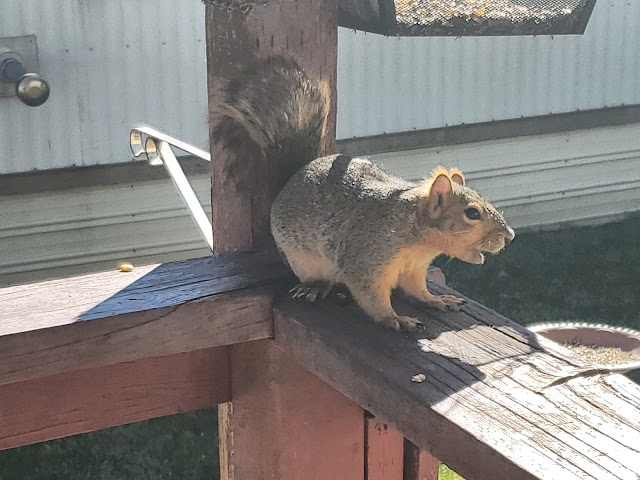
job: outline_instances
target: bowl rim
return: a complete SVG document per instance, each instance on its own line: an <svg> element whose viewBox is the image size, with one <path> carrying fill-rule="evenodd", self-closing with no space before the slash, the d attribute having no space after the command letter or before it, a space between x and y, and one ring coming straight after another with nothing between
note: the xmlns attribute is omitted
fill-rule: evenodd
<svg viewBox="0 0 640 480"><path fill-rule="evenodd" d="M559 321L561 322L548 322L536 323L526 326L530 331L543 336L541 332L552 330L569 329L573 328L578 329L605 330L630 336L637 337L640 342L640 331L625 327L621 327L600 323L597 324L585 322ZM618 364L608 364L592 362L606 370L623 373L633 370L640 369L640 359ZM561 346L561 343L553 342Z"/></svg>

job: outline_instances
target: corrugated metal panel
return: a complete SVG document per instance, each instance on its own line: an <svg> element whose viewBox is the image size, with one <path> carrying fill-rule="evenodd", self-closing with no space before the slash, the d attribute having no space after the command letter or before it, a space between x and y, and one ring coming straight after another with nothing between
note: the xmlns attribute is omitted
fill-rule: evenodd
<svg viewBox="0 0 640 480"><path fill-rule="evenodd" d="M470 186L477 190L504 212L510 224L515 227L538 227L566 222L592 222L611 219L622 213L640 210L640 123L625 126L601 128L560 134L525 137L374 155L370 157L391 173L415 180L426 177L434 166L441 164L448 167L457 166L464 171Z"/></svg>
<svg viewBox="0 0 640 480"><path fill-rule="evenodd" d="M75 166L124 162L131 159L127 141L130 127L150 123L155 127L194 145L207 146L207 110L204 5L200 2L128 0L93 1L21 0L3 0L0 14L0 36L37 35L41 73L50 83L52 92L47 104L37 108L26 107L14 98L0 98L0 173L5 173Z"/></svg>
<svg viewBox="0 0 640 480"><path fill-rule="evenodd" d="M0 36L37 35L42 73L52 86L52 96L43 107L27 108L15 99L0 99L0 173L130 161L126 140L130 127L137 124L148 124L202 148L208 144L207 124L204 7L201 2L127 0L59 2L55 0L4 0L0 17ZM539 37L393 38L339 29L338 99L338 139L519 117L640 103L640 83L638 79L640 40L640 2L598 2L585 36Z"/></svg>
<svg viewBox="0 0 640 480"><path fill-rule="evenodd" d="M58 192L0 197L2 220L0 224L0 285L33 281L85 272L112 269L116 268L119 261L132 261L134 265L175 260L211 254L170 180L166 179L121 186L81 188ZM210 181L208 175L201 175L190 180L201 203L210 213Z"/></svg>
<svg viewBox="0 0 640 480"><path fill-rule="evenodd" d="M534 136L376 155L370 157L391 173L414 180L426 177L435 165L458 166L463 169L470 184L503 211L513 228L538 227L569 222L591 223L614 219L622 213L640 210L640 124L551 135ZM85 188L51 193L0 197L0 209L3 221L0 225L0 285L116 268L117 261L130 260L136 265L209 255L208 249L169 180L118 186ZM199 200L210 211L209 177L202 175L191 180Z"/></svg>
<svg viewBox="0 0 640 480"><path fill-rule="evenodd" d="M347 138L541 115L640 103L640 1L598 1L584 36L533 37L393 38L339 29L338 86L338 138Z"/></svg>

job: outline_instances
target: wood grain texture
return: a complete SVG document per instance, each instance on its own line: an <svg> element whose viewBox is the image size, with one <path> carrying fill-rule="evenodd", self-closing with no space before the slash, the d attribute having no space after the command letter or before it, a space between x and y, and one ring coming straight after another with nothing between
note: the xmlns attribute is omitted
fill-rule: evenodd
<svg viewBox="0 0 640 480"><path fill-rule="evenodd" d="M211 257L138 269L132 274L113 272L0 289L0 385L82 369L258 339L272 336L271 306L274 286L287 275L280 261L263 255L247 253L223 258Z"/></svg>
<svg viewBox="0 0 640 480"><path fill-rule="evenodd" d="M228 440L222 452L226 457L222 467L223 479L245 480L268 479L290 479L323 480L331 479L360 480L364 478L364 435L365 427L364 410L301 366L283 349L270 339L232 346L232 404L225 405L221 438Z"/></svg>
<svg viewBox="0 0 640 480"><path fill-rule="evenodd" d="M212 256L137 268L132 272L124 273L117 271L104 272L5 288L0 289L0 335L4 335L110 317L121 316L182 305L187 302L210 296L267 284L286 275L286 271L279 258L259 253L244 253L230 256Z"/></svg>
<svg viewBox="0 0 640 480"><path fill-rule="evenodd" d="M439 468L440 462L428 452L421 449L405 438L404 449L404 475L403 480L438 480L439 476Z"/></svg>
<svg viewBox="0 0 640 480"><path fill-rule="evenodd" d="M212 406L230 400L229 365L228 346L161 357L150 358L103 367L89 369L3 386L0 390L0 449L14 448L23 445L86 432L171 414L185 412Z"/></svg>
<svg viewBox="0 0 640 480"><path fill-rule="evenodd" d="M219 411L221 478L243 480L275 478L306 479L363 479L364 412L297 364L273 343L242 344L233 349L232 368L233 403L222 405ZM251 190L242 194L224 171L234 154L215 142L215 113L227 81L256 59L279 55L295 60L309 75L327 82L332 92L332 106L320 154L332 153L335 143L337 43L337 0L301 0L293 3L285 0L272 0L267 5L252 7L246 12L206 5L207 54L212 166L212 223L214 231L214 252L223 253L250 248L273 248L269 227L269 211L275 194L260 178L254 178Z"/></svg>
<svg viewBox="0 0 640 480"><path fill-rule="evenodd" d="M300 0L293 3L287 0L273 0L266 6L253 7L247 13L207 5L206 13L207 55L212 164L212 223L214 231L214 252L222 253L254 247L261 248L270 245L269 212L273 199L278 192L269 191L260 178L255 178L255 184L250 193L244 195L238 192L232 180L225 175L225 168L232 154L216 143L213 134L216 107L223 98L222 91L228 80L242 70L253 60L278 55L295 60L311 77L327 82L333 94L326 132L321 145L321 155L333 153L335 148L337 41L337 0Z"/></svg>
<svg viewBox="0 0 640 480"><path fill-rule="evenodd" d="M367 416L366 420L365 443L365 454L366 470L364 480L403 480L404 437L399 432L375 417Z"/></svg>
<svg viewBox="0 0 640 480"><path fill-rule="evenodd" d="M352 308L340 308L328 301L312 306L287 301L277 304L275 316L275 337L299 362L380 419L392 425L419 447L430 452L464 477L476 479L623 479L636 480L640 472L640 415L640 387L622 376L602 374L593 365L471 300L460 312L438 312L394 298L394 305L399 312L420 317L426 325L425 331L417 335L403 334L374 326ZM458 294L447 287L430 284L429 289L441 293ZM427 376L423 383L413 383L410 378L419 372Z"/></svg>

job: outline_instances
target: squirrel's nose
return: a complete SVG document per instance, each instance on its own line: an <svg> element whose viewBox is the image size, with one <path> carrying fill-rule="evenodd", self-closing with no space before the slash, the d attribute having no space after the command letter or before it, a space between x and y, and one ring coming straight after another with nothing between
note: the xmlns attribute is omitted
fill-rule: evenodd
<svg viewBox="0 0 640 480"><path fill-rule="evenodd" d="M506 233L504 238L505 244L505 246L509 245L515 237L515 233L513 229L512 228L507 226L507 235Z"/></svg>

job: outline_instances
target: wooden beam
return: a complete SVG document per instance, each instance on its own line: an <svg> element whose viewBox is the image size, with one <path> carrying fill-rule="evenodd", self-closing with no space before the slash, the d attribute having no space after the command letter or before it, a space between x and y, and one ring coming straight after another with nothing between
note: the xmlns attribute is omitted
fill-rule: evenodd
<svg viewBox="0 0 640 480"><path fill-rule="evenodd" d="M0 449L6 449L171 414L191 411L229 401L230 395L228 346L160 357L150 358L103 367L93 368L20 383L5 385L0 389Z"/></svg>
<svg viewBox="0 0 640 480"><path fill-rule="evenodd" d="M403 480L438 480L439 476L439 468L440 462L428 452L421 449L410 441L406 439L404 441L404 476Z"/></svg>
<svg viewBox="0 0 640 480"><path fill-rule="evenodd" d="M283 349L270 339L256 342L232 346L232 402L227 409L221 409L221 438L229 440L221 443L222 479L248 480L261 479L290 479L323 480L330 479L361 480L364 476L364 435L365 427L364 410L302 367Z"/></svg>
<svg viewBox="0 0 640 480"><path fill-rule="evenodd" d="M425 331L417 335L402 334L374 325L355 310L341 308L326 300L312 306L290 301L277 304L275 312L275 339L292 353L296 360L384 422L388 422L419 447L430 452L464 477L476 480L491 479L635 479L640 475L640 415L640 387L624 377L599 371L595 366L471 300L458 312L438 312L395 300L396 309L403 314L418 316L426 326ZM439 293L458 294L447 287L431 284L430 289ZM421 384L410 380L419 372L427 377Z"/></svg>
<svg viewBox="0 0 640 480"><path fill-rule="evenodd" d="M322 140L321 154L333 153L335 147L337 44L337 0L300 0L293 3L285 0L271 0L265 5L250 7L246 13L238 9L221 7L225 2L216 2L216 7L207 1L206 18L208 78L211 135L212 177L212 221L214 232L214 252L221 253L245 249L252 247L261 248L270 243L269 212L273 199L278 192L268 191L263 178L254 178L255 184L250 194L238 192L232 179L226 176L225 169L233 154L214 141L213 130L216 124L215 113L218 103L224 100L223 89L229 79L233 77L255 59L278 55L295 60L313 78L326 82L333 93L325 135Z"/></svg>
<svg viewBox="0 0 640 480"><path fill-rule="evenodd" d="M364 480L403 480L404 438L402 434L377 418L367 414L365 432L365 473Z"/></svg>
<svg viewBox="0 0 640 480"><path fill-rule="evenodd" d="M260 254L247 253L228 257L209 257L137 269L131 273L110 272L0 289L0 385L145 358L184 352L264 338L272 337L272 296L278 282L288 275L279 260Z"/></svg>
<svg viewBox="0 0 640 480"><path fill-rule="evenodd" d="M271 341L233 347L232 366L233 403L219 407L221 474L222 479L251 480L259 478L336 479L363 479L364 463L364 411L298 365ZM331 112L321 150L323 154L332 153L335 143L335 125L337 46L336 0L301 0L293 3L286 0L273 0L250 8L246 11L208 4L206 14L209 103L212 114L223 97L221 93L226 81L256 59L278 54L294 60L312 77L326 81L333 93ZM255 178L251 193L244 195L237 190L233 180L225 176L225 167L234 155L216 144L212 135L212 203L215 252L222 253L253 247L265 248L270 246L269 211L275 194L260 178ZM210 126L215 127L215 118L210 118Z"/></svg>

